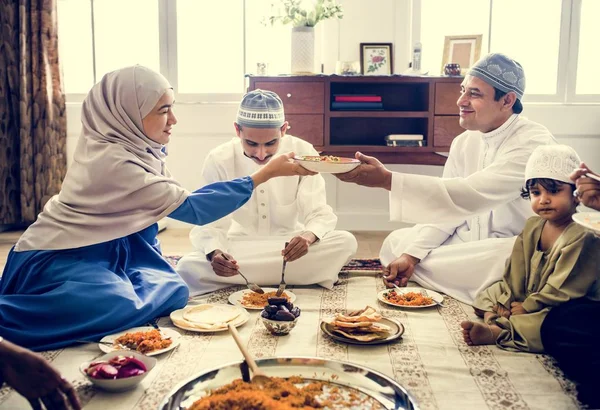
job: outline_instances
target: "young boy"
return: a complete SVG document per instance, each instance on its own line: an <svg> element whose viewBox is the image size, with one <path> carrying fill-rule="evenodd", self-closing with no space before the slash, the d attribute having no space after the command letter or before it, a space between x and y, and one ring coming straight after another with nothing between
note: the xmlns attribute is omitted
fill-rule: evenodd
<svg viewBox="0 0 600 410"><path fill-rule="evenodd" d="M533 211L538 215L529 218L523 231L517 239L505 270L503 280L492 285L477 296L473 305L478 316L483 317L485 323L466 321L461 323L465 342L469 345L496 344L500 347L529 352L543 352L540 329L543 320L551 308L567 301L586 296L593 298L600 296L600 291L597 280L600 257L600 240L571 220L579 201L573 194L575 187L568 176L579 165L580 159L572 148L562 145L545 145L535 149L526 166L526 183L521 195L526 199L530 199Z"/></svg>

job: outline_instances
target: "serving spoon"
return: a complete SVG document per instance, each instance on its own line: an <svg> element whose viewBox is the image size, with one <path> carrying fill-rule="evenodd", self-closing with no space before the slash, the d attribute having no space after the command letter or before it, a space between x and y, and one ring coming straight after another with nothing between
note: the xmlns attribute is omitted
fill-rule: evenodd
<svg viewBox="0 0 600 410"><path fill-rule="evenodd" d="M238 273L246 282L246 287L256 293L263 294L265 293L263 289L261 287L254 283L250 283L247 278L243 275L239 269L238 268ZM230 261L230 260L223 252L221 255L225 260Z"/></svg>
<svg viewBox="0 0 600 410"><path fill-rule="evenodd" d="M251 382L256 384L263 385L269 381L269 379L263 371L261 371L243 343L239 334L235 326L230 323L228 325L230 332L250 369L252 371L252 375Z"/></svg>

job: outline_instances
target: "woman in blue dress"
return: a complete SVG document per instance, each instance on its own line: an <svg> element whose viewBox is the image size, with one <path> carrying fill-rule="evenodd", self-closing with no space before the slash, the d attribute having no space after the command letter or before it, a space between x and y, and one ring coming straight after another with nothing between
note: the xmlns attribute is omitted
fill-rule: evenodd
<svg viewBox="0 0 600 410"><path fill-rule="evenodd" d="M226 182L212 184L190 193L173 180L165 166L166 148L173 127L177 121L173 113L174 92L164 76L142 66L134 66L108 73L91 89L82 106L82 132L60 193L49 200L35 222L24 233L9 254L0 285L0 335L13 342L38 351L63 347L77 340L95 340L108 334L141 325L185 306L188 298L188 290L184 282L162 256L157 238L157 221L166 216L197 225L210 223L236 210L249 199L255 187L273 177L313 174L289 160L294 153L282 154L250 176Z"/></svg>

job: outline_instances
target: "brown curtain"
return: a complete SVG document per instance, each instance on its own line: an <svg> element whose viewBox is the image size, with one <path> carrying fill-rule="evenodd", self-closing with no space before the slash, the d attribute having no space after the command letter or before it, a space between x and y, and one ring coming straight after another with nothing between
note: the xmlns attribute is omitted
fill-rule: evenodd
<svg viewBox="0 0 600 410"><path fill-rule="evenodd" d="M48 199L59 191L66 172L66 126L65 99L61 84L58 51L57 24L57 0L0 0L0 225L29 224L34 221Z"/></svg>

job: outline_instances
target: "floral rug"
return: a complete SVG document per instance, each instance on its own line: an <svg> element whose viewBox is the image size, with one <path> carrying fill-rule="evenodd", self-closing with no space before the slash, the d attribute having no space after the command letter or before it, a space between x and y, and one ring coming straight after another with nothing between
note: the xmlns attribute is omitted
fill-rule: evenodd
<svg viewBox="0 0 600 410"><path fill-rule="evenodd" d="M382 272L382 266L379 259L375 258L376 259L351 259L346 265L342 267L341 272L348 272L352 273L359 272ZM165 257L174 268L182 257L181 255L168 255L163 257Z"/></svg>

